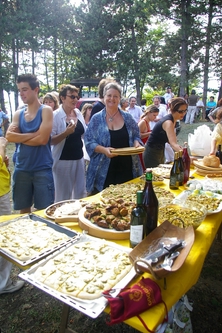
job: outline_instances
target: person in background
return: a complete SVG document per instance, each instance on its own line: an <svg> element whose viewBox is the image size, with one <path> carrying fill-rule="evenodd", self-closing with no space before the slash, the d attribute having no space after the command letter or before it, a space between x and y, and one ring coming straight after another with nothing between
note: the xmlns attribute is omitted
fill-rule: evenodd
<svg viewBox="0 0 222 333"><path fill-rule="evenodd" d="M99 82L98 89L99 101L94 104L93 107L92 112L91 110L91 115L90 119L91 119L93 115L102 110L105 106L104 101L104 97L103 93L105 85L110 82L116 82L112 79L103 79Z"/></svg>
<svg viewBox="0 0 222 333"><path fill-rule="evenodd" d="M216 102L214 100L214 96L210 96L210 101L207 102L206 107L205 118L207 121L211 121L210 120L208 116L209 114L212 110L214 108L217 106Z"/></svg>
<svg viewBox="0 0 222 333"><path fill-rule="evenodd" d="M167 112L166 104L164 104L164 105L159 102L161 102L161 98L158 96L154 96L153 99L153 104L158 108L159 112L157 117L156 117L154 121L150 121L150 126L151 130L153 129L156 123L157 122L162 118L167 115L168 111Z"/></svg>
<svg viewBox="0 0 222 333"><path fill-rule="evenodd" d="M52 108L53 112L54 111L59 108L59 102L57 98L54 94L55 93L47 93L43 98L43 103L41 104L48 105Z"/></svg>
<svg viewBox="0 0 222 333"><path fill-rule="evenodd" d="M195 115L197 119L201 119L203 117L201 117L204 106L204 104L201 98L199 96L196 106L196 115Z"/></svg>
<svg viewBox="0 0 222 333"><path fill-rule="evenodd" d="M188 105L186 101L180 97L172 98L169 104L170 106L170 113L158 121L152 131L146 144L144 153L143 154L144 163L146 168L151 167L156 167L160 164L164 163L164 155L165 143L169 142L174 151L178 151L183 148L179 145L178 146L175 130L175 125L178 120L182 120L184 115L187 111L187 107Z"/></svg>
<svg viewBox="0 0 222 333"><path fill-rule="evenodd" d="M131 96L129 99L129 107L127 109L128 113L130 113L136 122L137 123L138 123L143 113L142 109L137 104L136 106L137 101L135 97Z"/></svg>
<svg viewBox="0 0 222 333"><path fill-rule="evenodd" d="M93 106L93 105L89 103L85 103L81 111L82 114L85 121L86 126L88 126L90 119L91 113Z"/></svg>
<svg viewBox="0 0 222 333"><path fill-rule="evenodd" d="M217 107L211 111L208 115L208 116L210 120L211 121L216 124L217 122L216 116L217 112L218 111L221 106L222 108L222 97L217 103Z"/></svg>
<svg viewBox="0 0 222 333"><path fill-rule="evenodd" d="M185 93L183 97L187 102L188 104L188 100L189 96L186 92L186 95ZM185 113L183 120L181 121L185 122L186 118L186 114Z"/></svg>
<svg viewBox="0 0 222 333"><path fill-rule="evenodd" d="M140 132L140 136L143 143L145 144L148 138L151 133L151 129L149 124L150 122L155 120L158 115L159 111L158 107L157 107L154 105L149 105L151 106L147 107L144 113L141 117L141 119L138 124L138 125ZM145 166L143 160L142 154L139 154L140 159L143 169L144 172L145 170Z"/></svg>
<svg viewBox="0 0 222 333"><path fill-rule="evenodd" d="M10 173L8 169L8 165L9 161L5 153L7 142L6 138L0 137L0 215L9 215L11 214L10 191L11 184L10 177ZM12 263L7 260L0 255L0 295L2 294L15 292L23 287L25 282L20 280L14 282L10 279L10 275L12 267Z"/></svg>
<svg viewBox="0 0 222 333"><path fill-rule="evenodd" d="M163 96L165 100L165 102L167 106L168 109L168 103L170 99L174 98L174 93L172 91L170 86L168 86L166 90L166 92Z"/></svg>
<svg viewBox="0 0 222 333"><path fill-rule="evenodd" d="M89 155L90 159L89 165L87 170L86 179L87 193L94 194L100 192L111 184L118 184L123 183L132 179L138 177L142 174L142 167L138 156L136 155L119 156L111 152L111 148L140 147L141 143L138 125L130 114L119 109L118 106L120 102L122 89L120 85L115 82L107 84L104 88L104 96L105 108L101 111L92 117L89 124L84 138L86 149Z"/></svg>
<svg viewBox="0 0 222 333"><path fill-rule="evenodd" d="M54 185L52 171L52 157L50 143L50 136L52 128L53 118L53 112L51 107L40 104L38 97L39 89L39 82L36 76L32 74L24 74L18 76L17 85L22 101L27 104L23 109L16 111L6 134L6 139L10 142L18 143L19 145L17 150L16 163L13 175L13 192L14 210L20 210L20 213L29 213L33 204L36 209L43 209L54 203Z"/></svg>
<svg viewBox="0 0 222 333"><path fill-rule="evenodd" d="M215 155L217 150L218 145L222 145L222 107L219 107L217 111L216 116L215 123L216 125L213 131L211 139L211 148L210 155Z"/></svg>
<svg viewBox="0 0 222 333"><path fill-rule="evenodd" d="M146 105L147 101L144 97L144 99L141 99L141 108L144 113L146 109Z"/></svg>
<svg viewBox="0 0 222 333"><path fill-rule="evenodd" d="M194 120L196 112L196 105L199 98L197 94L196 96L196 91L193 89L191 92L190 96L188 98L188 111L186 115L185 124L191 124L195 121Z"/></svg>
<svg viewBox="0 0 222 333"><path fill-rule="evenodd" d="M127 112L127 108L129 105L128 99L126 98L121 98L120 105L121 110Z"/></svg>
<svg viewBox="0 0 222 333"><path fill-rule="evenodd" d="M6 121L8 122L9 120L8 115L0 109L0 137L2 137L4 133L3 134L3 130L4 122Z"/></svg>
<svg viewBox="0 0 222 333"><path fill-rule="evenodd" d="M51 136L53 163L53 173L55 185L55 202L72 199L79 199L86 196L85 181L85 165L83 155L83 145L82 138L85 132L86 126L82 113L76 108L78 98L79 88L69 84L64 84L60 86L59 96L60 100L60 107L53 114L53 126Z"/></svg>

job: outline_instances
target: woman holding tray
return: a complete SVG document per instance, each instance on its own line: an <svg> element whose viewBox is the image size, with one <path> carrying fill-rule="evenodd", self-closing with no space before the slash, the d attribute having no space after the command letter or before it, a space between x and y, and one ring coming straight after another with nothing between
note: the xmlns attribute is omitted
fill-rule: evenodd
<svg viewBox="0 0 222 333"><path fill-rule="evenodd" d="M116 184L123 183L139 176L142 174L142 167L138 155L120 156L111 152L113 148L140 147L141 140L138 125L130 114L119 109L118 107L121 97L121 86L115 82L110 82L104 88L104 96L105 108L92 117L89 124L84 137L86 149L90 157L90 162L87 170L86 183L87 193L94 194L101 191L111 184Z"/></svg>
<svg viewBox="0 0 222 333"><path fill-rule="evenodd" d="M172 98L169 103L170 110L170 114L165 116L157 122L150 135L145 147L145 150L143 155L144 163L146 168L152 167L156 167L160 164L164 163L164 157L165 143L169 143L174 151L180 152L178 151L183 149L177 142L175 127L177 121L182 120L187 111L188 103L184 98L178 97L176 98Z"/></svg>

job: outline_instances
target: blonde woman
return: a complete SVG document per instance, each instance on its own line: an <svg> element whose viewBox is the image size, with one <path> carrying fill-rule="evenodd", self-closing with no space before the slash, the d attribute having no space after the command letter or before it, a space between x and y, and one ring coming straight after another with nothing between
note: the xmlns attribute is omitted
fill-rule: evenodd
<svg viewBox="0 0 222 333"><path fill-rule="evenodd" d="M150 106L146 108L144 113L141 117L141 119L138 124L139 127L141 140L142 140L144 144L145 144L151 132L150 126L149 123L150 121L154 121L158 115L159 111L159 109L154 105L150 105Z"/></svg>
<svg viewBox="0 0 222 333"><path fill-rule="evenodd" d="M81 111L81 112L85 121L86 126L88 126L90 119L91 113L93 106L92 104L88 103L84 104L84 105Z"/></svg>
<svg viewBox="0 0 222 333"><path fill-rule="evenodd" d="M151 105L145 109L144 113L141 117L141 119L138 124L141 139L144 144L145 144L148 139L149 135L151 134L151 130L149 122L154 121L158 115L159 111L158 107L154 105ZM143 157L142 154L139 154L139 156L143 170L144 172L146 168L143 161Z"/></svg>
<svg viewBox="0 0 222 333"><path fill-rule="evenodd" d="M43 104L51 106L51 107L53 110L54 111L58 109L59 107L59 103L58 99L54 93L47 93L43 98Z"/></svg>

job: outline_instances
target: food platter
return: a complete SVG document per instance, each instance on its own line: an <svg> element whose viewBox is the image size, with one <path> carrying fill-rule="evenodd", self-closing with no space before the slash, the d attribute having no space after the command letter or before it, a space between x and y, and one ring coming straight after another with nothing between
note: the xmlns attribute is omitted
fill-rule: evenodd
<svg viewBox="0 0 222 333"><path fill-rule="evenodd" d="M160 186L164 184L164 177L157 175L153 174L152 177L152 184L158 186ZM140 179L144 180L145 182L145 174L141 176Z"/></svg>
<svg viewBox="0 0 222 333"><path fill-rule="evenodd" d="M47 207L44 212L45 216L50 219L54 220L59 223L64 221L67 222L78 222L78 213L79 211L87 202L83 200L79 200L71 199L70 200L66 200L55 203Z"/></svg>
<svg viewBox="0 0 222 333"><path fill-rule="evenodd" d="M189 190L198 190L209 191L217 193L222 194L222 179L218 177L218 178L205 177L204 179L197 179L189 180L186 185L185 188Z"/></svg>
<svg viewBox="0 0 222 333"><path fill-rule="evenodd" d="M105 189L100 193L100 197L101 201L105 203L109 203L116 202L118 199L123 200L128 202L132 202L136 204L136 193L138 190L142 190L144 189L145 181L141 179L139 182L135 183L128 183L113 185L111 185ZM154 182L153 187L156 195L158 199L163 198L166 200L171 201L174 199L174 194L168 190L164 189L165 188L160 187Z"/></svg>
<svg viewBox="0 0 222 333"><path fill-rule="evenodd" d="M103 190L100 194L100 198L102 202L107 203L112 203L112 201L117 201L118 199L130 202L132 202L136 203L136 194L138 190L143 190L144 188L145 182L142 180L137 183L126 183L114 185L111 185Z"/></svg>
<svg viewBox="0 0 222 333"><path fill-rule="evenodd" d="M172 166L171 164L161 164L157 167L152 168L152 171L154 175L161 176L168 179L170 178L170 174Z"/></svg>
<svg viewBox="0 0 222 333"><path fill-rule="evenodd" d="M173 203L189 203L189 202L193 205L195 205L195 203L204 205L207 211L207 215L214 214L220 212L222 209L222 195L208 191L196 190L192 191L188 190L186 190L182 192L174 199Z"/></svg>
<svg viewBox="0 0 222 333"><path fill-rule="evenodd" d="M85 218L84 214L86 210L86 209L84 206L79 212L79 225L81 229L87 231L87 232L89 235L110 240L124 240L129 239L130 234L130 230L121 231L117 231L113 229L106 229L99 227L86 218Z"/></svg>
<svg viewBox="0 0 222 333"><path fill-rule="evenodd" d="M52 253L76 240L77 233L72 230L56 224L51 221L49 221L34 214L28 214L5 222L0 224L0 252L5 258L23 269L44 258ZM10 230L9 239L7 235L4 231ZM1 241L4 241L4 246L1 246Z"/></svg>
<svg viewBox="0 0 222 333"><path fill-rule="evenodd" d="M218 167L212 167L206 166L203 164L203 160L201 159L197 160L198 161L194 160L193 163L198 169L203 169L201 170L216 172L214 173L218 172L222 173L222 165L219 166L221 167L216 168Z"/></svg>
<svg viewBox="0 0 222 333"><path fill-rule="evenodd" d="M60 265L61 258L70 262L69 269L64 274L70 274L72 278L76 273L76 264L71 265L72 260L69 260L69 255L73 253L73 260L77 256L77 262L79 257L76 251L81 244L85 242L94 242L93 250L90 257L90 253L81 253L79 254L82 258L79 263L86 271L90 270L90 266L95 268L95 271L103 267L104 262L99 260L98 265L93 265L93 256L96 249L100 247L101 244L105 243L109 250L124 255L128 258L129 249L116 244L115 243L102 240L83 234L82 234L77 242L70 246L65 247L49 256L47 258L36 264L29 269L19 274L19 277L66 304L95 319L104 310L108 303L107 299L100 293L99 297L94 299L82 299L75 297L70 293L66 293L63 288L56 288L55 283L58 287L58 281L56 278L54 283L46 283L46 281L41 281L38 271L44 270L48 273L47 267L52 267L53 261L56 261ZM115 289L112 295L116 297L122 288L123 288L135 277L136 273L132 265L129 265L128 273L125 276L121 277L114 287ZM77 276L79 285L83 281L83 277ZM59 267L58 269L57 267L54 275L57 276ZM108 270L110 265L109 261L106 261L108 265ZM105 260L106 252L104 254L104 258Z"/></svg>
<svg viewBox="0 0 222 333"><path fill-rule="evenodd" d="M123 156L131 155L135 155L143 153L145 149L145 147L141 146L136 148L134 147L130 147L120 148L110 149L111 153Z"/></svg>

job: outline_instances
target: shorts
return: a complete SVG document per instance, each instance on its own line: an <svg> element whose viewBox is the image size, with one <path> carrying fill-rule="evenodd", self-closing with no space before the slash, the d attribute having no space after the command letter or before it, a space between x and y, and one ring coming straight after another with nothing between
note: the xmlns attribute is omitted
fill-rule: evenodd
<svg viewBox="0 0 222 333"><path fill-rule="evenodd" d="M51 169L46 169L39 171L30 172L26 171L20 171L15 168L13 176L13 194L14 210L20 210L31 207L34 202L34 207L39 210L45 208L54 203L54 184L53 177Z"/></svg>

